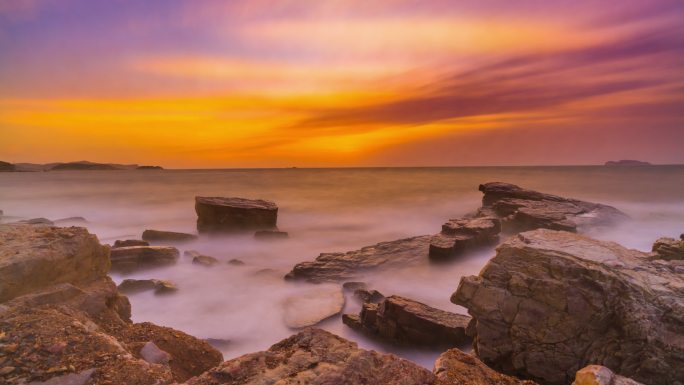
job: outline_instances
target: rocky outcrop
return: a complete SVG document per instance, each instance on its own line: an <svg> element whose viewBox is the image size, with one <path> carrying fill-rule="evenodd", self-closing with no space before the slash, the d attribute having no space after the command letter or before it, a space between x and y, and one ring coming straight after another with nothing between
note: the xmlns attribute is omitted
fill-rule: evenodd
<svg viewBox="0 0 684 385"><path fill-rule="evenodd" d="M452 313L431 307L422 303L406 298L398 296L389 296L379 303L365 302L359 315L344 314L343 322L351 328L365 332L372 335L376 335L393 343L405 345L413 345L434 347L439 346L451 347L462 346L472 341L466 334L466 329L471 317Z"/></svg>
<svg viewBox="0 0 684 385"><path fill-rule="evenodd" d="M501 374L488 367L473 355L463 352L458 349L450 349L439 356L434 365L434 374L437 376L434 385L536 385L535 382L528 380L521 380L514 377Z"/></svg>
<svg viewBox="0 0 684 385"><path fill-rule="evenodd" d="M157 242L186 242L195 240L198 238L197 235L179 232L152 230L148 230L143 231L142 238L145 241L154 243Z"/></svg>
<svg viewBox="0 0 684 385"><path fill-rule="evenodd" d="M55 225L55 223L47 218L41 218L43 217L39 218L34 218L23 220L13 223L14 224L21 224L38 225L42 225L51 226Z"/></svg>
<svg viewBox="0 0 684 385"><path fill-rule="evenodd" d="M340 287L331 287L329 288L316 288L307 292L297 294L286 298L283 304L284 313L283 318L286 325L291 328L297 329L315 325L322 321L338 314L342 311L345 303L345 298Z"/></svg>
<svg viewBox="0 0 684 385"><path fill-rule="evenodd" d="M677 272L677 261L651 260L650 255L609 242L604 242L567 232L543 230L522 233L506 241L477 277L464 277L452 298L452 302L465 306L474 319L476 336L474 348L481 359L496 369L534 379L547 384L571 384L577 370L589 364L604 365L619 374L647 384L681 384L684 377L684 286L684 276Z"/></svg>
<svg viewBox="0 0 684 385"><path fill-rule="evenodd" d="M575 381L571 385L644 385L629 378L617 375L608 368L600 365L590 365L584 368L583 368L576 373Z"/></svg>
<svg viewBox="0 0 684 385"><path fill-rule="evenodd" d="M679 240L672 238L667 237L659 238L653 245L652 250L653 254L652 259L675 260L684 260L684 234L681 234Z"/></svg>
<svg viewBox="0 0 684 385"><path fill-rule="evenodd" d="M124 294L133 294L146 291L154 291L155 294L169 294L178 290L177 286L172 282L166 280L152 279L125 279L118 285L117 289Z"/></svg>
<svg viewBox="0 0 684 385"><path fill-rule="evenodd" d="M434 383L434 375L424 368L390 354L385 354L359 349L356 344L319 329L307 329L274 345L267 351L248 354L226 362L202 375L188 381L188 385L209 385L230 384L253 385L269 384L288 385L308 384L315 385L343 385L362 384L385 385L428 385Z"/></svg>
<svg viewBox="0 0 684 385"><path fill-rule="evenodd" d="M197 222L197 229L201 232L229 232L255 230L271 230L276 229L278 208L276 204L272 202L264 200L255 200L240 198L206 197L199 196L195 198L195 209L198 217Z"/></svg>
<svg viewBox="0 0 684 385"><path fill-rule="evenodd" d="M175 264L180 255L178 249L173 247L159 246L130 246L111 249L110 260L111 258L111 267L113 271L130 272L134 270Z"/></svg>
<svg viewBox="0 0 684 385"><path fill-rule="evenodd" d="M489 215L493 213L501 218L503 231L512 233L542 228L575 232L581 227L588 226L605 225L626 218L625 214L613 207L596 203L582 201L524 189L512 184L497 182L481 184L478 189L484 193L480 215Z"/></svg>
<svg viewBox="0 0 684 385"><path fill-rule="evenodd" d="M263 230L255 232L254 236L256 239L265 240L273 240L286 239L290 236L287 232L276 230Z"/></svg>
<svg viewBox="0 0 684 385"><path fill-rule="evenodd" d="M149 242L142 240L130 239L128 240L116 240L112 246L112 248L116 248L134 246L150 246Z"/></svg>
<svg viewBox="0 0 684 385"><path fill-rule="evenodd" d="M477 217L471 218L453 219L444 224L440 233L432 237L430 241L429 254L430 258L437 259L443 259L462 254L468 250L486 245L497 244L501 230L501 223L499 219L495 217Z"/></svg>
<svg viewBox="0 0 684 385"><path fill-rule="evenodd" d="M394 241L381 243L345 253L322 253L314 261L299 263L286 275L285 279L300 280L305 280L313 283L342 281L357 278L365 272L380 268L401 267L416 263L426 258L431 237L426 235Z"/></svg>
<svg viewBox="0 0 684 385"><path fill-rule="evenodd" d="M0 172L9 172L16 171L16 166L13 164L8 162L0 161Z"/></svg>

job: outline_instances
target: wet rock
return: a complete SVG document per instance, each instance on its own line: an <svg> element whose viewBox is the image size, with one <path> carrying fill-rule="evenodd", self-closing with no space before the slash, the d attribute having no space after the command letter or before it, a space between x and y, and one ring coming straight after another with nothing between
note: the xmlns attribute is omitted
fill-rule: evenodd
<svg viewBox="0 0 684 385"><path fill-rule="evenodd" d="M8 225L0 225L0 302L52 285L62 283L76 284L90 281L105 277L109 268L108 247L100 245L95 235L90 234L86 229L77 227L63 228L25 225Z"/></svg>
<svg viewBox="0 0 684 385"><path fill-rule="evenodd" d="M228 261L228 264L236 266L240 266L245 265L245 262L241 261L243 260L236 259L232 259Z"/></svg>
<svg viewBox="0 0 684 385"><path fill-rule="evenodd" d="M443 225L441 233L433 236L430 242L429 254L430 258L437 259L442 259L462 254L466 251L475 248L487 245L494 244L498 241L501 230L501 223L499 219L494 217L479 217L473 218L452 219Z"/></svg>
<svg viewBox="0 0 684 385"><path fill-rule="evenodd" d="M652 248L653 254L652 259L675 260L684 260L684 235L683 233L678 241L673 238L666 237L660 238L654 243Z"/></svg>
<svg viewBox="0 0 684 385"><path fill-rule="evenodd" d="M357 321L354 317L346 317L342 320L349 326L356 329L375 335L396 344L426 346L434 347L438 346L455 347L469 343L471 339L466 334L466 329L471 318L466 316L437 309L413 300L398 296L389 296L379 303L365 302Z"/></svg>
<svg viewBox="0 0 684 385"><path fill-rule="evenodd" d="M133 246L150 246L149 242L142 240L128 239L130 240L116 240L113 245L112 248L128 247Z"/></svg>
<svg viewBox="0 0 684 385"><path fill-rule="evenodd" d="M600 365L590 365L578 371L576 375L575 380L571 385L642 385L642 384L629 378L617 375L608 368Z"/></svg>
<svg viewBox="0 0 684 385"><path fill-rule="evenodd" d="M539 228L576 232L579 227L610 224L626 218L625 214L613 207L596 203L582 201L524 189L512 184L497 182L481 184L478 189L483 192L483 211L491 210L502 219L502 229L507 232L517 232L531 230Z"/></svg>
<svg viewBox="0 0 684 385"><path fill-rule="evenodd" d="M521 380L517 378L499 373L488 367L473 355L465 353L457 349L450 349L439 356L435 363L434 372L437 378L434 385L536 385L535 382L528 380Z"/></svg>
<svg viewBox="0 0 684 385"><path fill-rule="evenodd" d="M361 384L386 385L426 385L434 383L434 375L422 367L392 355L359 349L355 343L348 341L323 330L310 328L279 342L266 351L248 354L225 362L217 367L199 376L188 381L188 385L207 385L230 384L254 385L269 384L287 385L308 384L342 385Z"/></svg>
<svg viewBox="0 0 684 385"><path fill-rule="evenodd" d="M263 230L255 232L254 236L256 239L263 240L272 240L285 239L289 237L288 233L283 231L275 230Z"/></svg>
<svg viewBox="0 0 684 385"><path fill-rule="evenodd" d="M367 289L358 289L354 291L354 296L358 299L363 303L378 303L382 302L385 298L383 294L376 290L372 289L371 290Z"/></svg>
<svg viewBox="0 0 684 385"><path fill-rule="evenodd" d="M254 230L272 230L276 228L278 207L273 202L262 200L255 200L240 198L206 197L199 196L195 198L195 209L198 216L197 223L197 229L201 232L228 232Z"/></svg>
<svg viewBox="0 0 684 385"><path fill-rule="evenodd" d="M195 240L198 238L197 235L179 232L166 231L154 230L145 230L142 235L142 240L154 243L157 242L186 242Z"/></svg>
<svg viewBox="0 0 684 385"><path fill-rule="evenodd" d="M345 303L345 299L341 289L337 287L324 288L319 287L304 293L299 293L288 298L283 302L284 314L284 322L288 327L296 329L314 325L341 312Z"/></svg>
<svg viewBox="0 0 684 385"><path fill-rule="evenodd" d="M144 344L144 345L140 351L140 356L147 362L153 364L158 364L167 365L171 357L168 353L160 349L151 340Z"/></svg>
<svg viewBox="0 0 684 385"><path fill-rule="evenodd" d="M129 272L140 269L175 264L180 255L178 249L173 247L159 246L131 246L127 247L112 248L110 256L113 271Z"/></svg>
<svg viewBox="0 0 684 385"><path fill-rule="evenodd" d="M413 264L419 263L427 257L431 236L420 236L388 242L384 242L345 253L322 253L314 261L298 263L284 278L294 280L304 280L314 283L351 280L360 276L365 272L380 268L404 267Z"/></svg>
<svg viewBox="0 0 684 385"><path fill-rule="evenodd" d="M164 280L154 279L126 279L118 286L118 290L126 294L133 294L145 291L153 290L157 294L167 294L172 293L178 290L177 286L172 282Z"/></svg>
<svg viewBox="0 0 684 385"><path fill-rule="evenodd" d="M204 266L206 267L210 267L219 263L219 260L215 258L210 256L204 255L194 250L188 250L183 253L184 257L192 257L192 263L198 265Z"/></svg>
<svg viewBox="0 0 684 385"><path fill-rule="evenodd" d="M43 381L38 381L30 382L29 385L84 385L88 383L95 373L96 369L92 368L81 371L82 372L77 373L72 373L60 376L50 378L49 380Z"/></svg>
<svg viewBox="0 0 684 385"><path fill-rule="evenodd" d="M604 365L619 374L647 384L674 384L684 378L684 368L681 364L684 350L684 276L676 272L675 263L680 261L650 260L648 254L625 248L615 243L600 241L568 232L544 230L523 233L504 242L479 276L465 277L452 297L452 302L466 307L474 319L476 335L474 349L483 361L498 370L535 379L547 384L569 384L579 369L589 364Z"/></svg>

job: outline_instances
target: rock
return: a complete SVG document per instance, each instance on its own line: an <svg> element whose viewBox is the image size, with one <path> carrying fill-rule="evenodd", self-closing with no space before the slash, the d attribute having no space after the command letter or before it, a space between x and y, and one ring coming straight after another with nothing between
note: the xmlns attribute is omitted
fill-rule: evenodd
<svg viewBox="0 0 684 385"><path fill-rule="evenodd" d="M171 357L168 353L160 349L153 341L147 341L140 351L140 354L143 359L149 363L153 364L157 364L168 365L169 361Z"/></svg>
<svg viewBox="0 0 684 385"><path fill-rule="evenodd" d="M608 367L596 365L590 365L578 371L576 375L575 380L571 385L642 385L642 384L628 378L614 374Z"/></svg>
<svg viewBox="0 0 684 385"><path fill-rule="evenodd" d="M177 232L166 231L152 230L145 230L142 235L142 240L150 242L186 242L195 240L198 238L197 235L185 233Z"/></svg>
<svg viewBox="0 0 684 385"><path fill-rule="evenodd" d="M0 303L21 295L29 293L54 284L67 283L77 284L91 281L105 277L109 268L108 247L100 245L95 235L90 234L86 229L77 227L63 228L24 225L0 225Z"/></svg>
<svg viewBox="0 0 684 385"><path fill-rule="evenodd" d="M30 382L29 385L84 385L88 383L95 373L96 369L92 368L81 371L82 372L77 373L72 373L64 375L51 378L49 380L37 382L38 381Z"/></svg>
<svg viewBox="0 0 684 385"><path fill-rule="evenodd" d="M116 248L134 246L150 246L149 242L142 240L128 239L130 240L116 240L113 245L112 248Z"/></svg>
<svg viewBox="0 0 684 385"><path fill-rule="evenodd" d="M155 294L166 294L174 292L178 290L177 286L172 282L164 280L154 279L126 279L118 286L118 290L126 294L132 294L150 290L154 290Z"/></svg>
<svg viewBox="0 0 684 385"><path fill-rule="evenodd" d="M204 255L194 250L187 250L182 254L186 257L192 257L192 263L198 265L209 267L219 263L219 260L213 257Z"/></svg>
<svg viewBox="0 0 684 385"><path fill-rule="evenodd" d="M434 372L437 378L434 385L536 385L535 381L521 380L514 377L501 374L488 367L473 355L465 353L457 349L450 349L439 356L435 363Z"/></svg>
<svg viewBox="0 0 684 385"><path fill-rule="evenodd" d="M477 277L464 277L451 301L466 307L474 319L476 336L473 348L485 363L503 372L536 379L545 384L570 384L578 369L590 364L604 365L619 374L650 385L682 383L684 376L684 337L684 275L676 272L676 261L651 260L648 254L625 248L615 243L600 241L568 232L544 230L523 233L504 242Z"/></svg>
<svg viewBox="0 0 684 385"><path fill-rule="evenodd" d="M350 282L345 282L342 286L345 291L350 291L354 292L361 289L366 289L367 286L365 282L355 281L348 281Z"/></svg>
<svg viewBox="0 0 684 385"><path fill-rule="evenodd" d="M304 280L314 283L351 280L360 276L365 272L380 268L404 267L423 261L427 255L431 236L421 236L388 242L384 242L345 253L323 253L318 256L315 261L299 263L286 275L285 279L298 280Z"/></svg>
<svg viewBox="0 0 684 385"><path fill-rule="evenodd" d="M241 261L243 260L236 259L232 259L228 261L228 264L236 266L240 266L245 265L245 262Z"/></svg>
<svg viewBox="0 0 684 385"><path fill-rule="evenodd" d="M110 257L112 266L112 270L125 272L129 272L137 269L154 267L175 264L180 255L178 249L173 247L159 246L130 246L111 249Z"/></svg>
<svg viewBox="0 0 684 385"><path fill-rule="evenodd" d="M431 307L416 301L398 296L389 296L378 304L369 302L364 303L357 323L355 318L346 317L343 321L349 326L358 330L361 325L361 330L370 334L379 336L393 343L408 345L428 346L432 347L439 346L451 347L460 346L470 342L470 338L466 334L466 329L471 318L467 316L452 313Z"/></svg>
<svg viewBox="0 0 684 385"><path fill-rule="evenodd" d="M32 219L22 220L14 223L20 224L39 225L53 226L54 222L46 218L33 218Z"/></svg>
<svg viewBox="0 0 684 385"><path fill-rule="evenodd" d="M255 232L254 236L256 239L263 240L272 240L285 239L289 237L288 233L283 231L273 230L263 230Z"/></svg>
<svg viewBox="0 0 684 385"><path fill-rule="evenodd" d="M382 302L385 298L383 294L376 290L360 289L354 290L354 297L358 298L362 303L378 303Z"/></svg>
<svg viewBox="0 0 684 385"><path fill-rule="evenodd" d="M498 236L501 231L501 223L499 219L494 217L479 217L473 218L452 219L443 225L441 233L432 237L430 242L429 253L430 258L437 259L442 259L462 254L469 249L497 243L498 241Z"/></svg>
<svg viewBox="0 0 684 385"><path fill-rule="evenodd" d="M613 207L601 204L571 199L524 189L512 184L497 182L481 184L478 189L484 193L482 213L492 211L502 219L502 227L504 231L513 233L541 228L576 232L579 227L610 224L626 218L625 214Z"/></svg>
<svg viewBox="0 0 684 385"><path fill-rule="evenodd" d="M287 326L291 328L302 328L314 325L341 312L345 303L345 299L341 289L338 287L322 288L318 287L307 292L294 295L285 299L283 304L284 312L284 321Z"/></svg>
<svg viewBox="0 0 684 385"><path fill-rule="evenodd" d="M309 328L274 345L267 351L248 354L225 362L217 367L199 376L188 381L187 385L210 385L227 384L258 385L267 384L290 385L308 384L315 385L348 385L357 384L390 385L428 385L433 383L434 375L422 367L392 355L359 349L356 344L322 330Z"/></svg>
<svg viewBox="0 0 684 385"><path fill-rule="evenodd" d="M273 202L262 200L253 200L241 198L203 197L197 196L195 199L195 209L198 216L197 223L197 229L201 232L228 232L254 230L272 230L276 228L278 207Z"/></svg>
<svg viewBox="0 0 684 385"><path fill-rule="evenodd" d="M684 234L680 235L680 240L675 240L674 238L670 238L666 237L660 238L653 244L652 250L654 254L652 257L653 259L674 260L684 260Z"/></svg>
<svg viewBox="0 0 684 385"><path fill-rule="evenodd" d="M0 172L9 172L16 171L16 166L13 164L8 162L0 161Z"/></svg>

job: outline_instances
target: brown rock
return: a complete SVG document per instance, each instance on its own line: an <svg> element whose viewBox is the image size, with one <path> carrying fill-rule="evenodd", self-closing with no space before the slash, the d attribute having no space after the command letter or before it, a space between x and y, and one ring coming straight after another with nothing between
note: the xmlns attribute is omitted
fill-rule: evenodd
<svg viewBox="0 0 684 385"><path fill-rule="evenodd" d="M443 259L462 254L468 250L486 245L495 244L498 240L498 236L501 231L501 223L499 219L494 217L478 217L472 218L452 219L443 225L441 233L436 235L431 238L429 252L430 258L437 259Z"/></svg>
<svg viewBox="0 0 684 385"><path fill-rule="evenodd" d="M142 240L150 242L186 242L195 240L198 238L197 235L179 232L166 231L154 230L145 230L142 235Z"/></svg>
<svg viewBox="0 0 684 385"><path fill-rule="evenodd" d="M174 292L178 290L177 286L172 282L164 280L154 279L124 279L118 287L118 290L126 294L132 294L150 290L154 290L155 294L166 294Z"/></svg>
<svg viewBox="0 0 684 385"><path fill-rule="evenodd" d="M175 264L180 255L178 250L174 247L158 246L131 246L111 249L110 257L112 266L112 270L126 272L134 271L132 270L154 267Z"/></svg>
<svg viewBox="0 0 684 385"><path fill-rule="evenodd" d="M149 242L142 240L128 239L130 240L116 240L113 245L112 248L126 247L133 246L150 246Z"/></svg>
<svg viewBox="0 0 684 385"><path fill-rule="evenodd" d="M596 365L590 365L584 368L583 368L577 372L575 379L572 385L642 385L642 384L628 378L614 374L608 367Z"/></svg>
<svg viewBox="0 0 684 385"><path fill-rule="evenodd" d="M570 384L578 369L589 364L604 365L619 374L650 385L675 383L684 377L684 368L681 364L684 350L684 277L676 271L675 261L650 260L648 254L628 249L611 242L604 242L567 232L537 230L520 234L503 243L478 277L464 277L452 298L453 302L467 307L475 322L476 337L474 347L479 357L489 365L504 372L532 378L548 384Z"/></svg>
<svg viewBox="0 0 684 385"><path fill-rule="evenodd" d="M315 385L352 385L357 384L390 385L428 385L434 382L433 374L417 365L390 354L385 354L359 349L356 344L319 329L306 329L274 345L267 351L248 354L225 362L219 366L199 376L188 381L188 385L211 385L226 384L259 385L265 384L294 385L306 384Z"/></svg>
<svg viewBox="0 0 684 385"><path fill-rule="evenodd" d="M666 237L660 238L654 243L652 248L653 254L652 259L675 260L684 260L684 235L683 233L678 241L673 238Z"/></svg>
<svg viewBox="0 0 684 385"><path fill-rule="evenodd" d="M457 349L451 349L440 355L435 364L434 372L437 378L435 385L536 385L535 381L521 380L514 377L501 374L488 367L473 355L465 353Z"/></svg>
<svg viewBox="0 0 684 385"><path fill-rule="evenodd" d="M197 223L197 229L201 232L228 232L254 230L271 230L276 228L278 207L273 202L262 200L253 200L241 198L203 197L199 196L195 198L195 209L198 216Z"/></svg>
<svg viewBox="0 0 684 385"><path fill-rule="evenodd" d="M148 341L148 342L144 344L140 351L140 355L143 359L149 363L153 364L157 364L168 365L171 357L168 353L162 350L152 341Z"/></svg>
<svg viewBox="0 0 684 385"><path fill-rule="evenodd" d="M186 257L192 257L192 263L198 265L209 267L219 263L219 260L215 258L210 256L204 255L194 250L186 250L183 255Z"/></svg>

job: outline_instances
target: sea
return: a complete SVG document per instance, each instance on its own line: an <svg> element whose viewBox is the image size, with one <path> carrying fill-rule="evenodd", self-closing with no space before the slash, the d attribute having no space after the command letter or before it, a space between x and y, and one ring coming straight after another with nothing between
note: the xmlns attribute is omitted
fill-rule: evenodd
<svg viewBox="0 0 684 385"><path fill-rule="evenodd" d="M111 244L118 239L140 239L145 228L196 233L195 196L239 197L272 200L279 206L278 227L290 237L279 241L259 241L249 234L201 237L196 241L178 246L181 252L193 249L223 262L210 268L192 264L191 258L181 257L176 265L126 274L110 274L117 283L127 278L153 278L171 280L180 288L175 294L159 296L149 292L130 295L133 320L172 327L201 338L224 341L220 348L226 359L265 349L296 332L283 323L284 305L289 298L327 290L332 284L317 285L283 280L283 276L298 262L313 260L322 252L344 252L385 241L438 232L445 221L465 215L480 207L482 195L477 189L480 183L498 181L553 194L611 205L628 214L630 219L614 227L587 229L586 235L648 252L654 240L662 236L679 237L684 231L684 166L611 167L603 166L405 168L161 170L69 171L0 173L0 210L4 210L3 222L42 217L53 220L70 217L84 217L88 222L82 223L104 243ZM360 279L385 295L401 295L443 310L465 314L467 310L449 301L462 276L476 275L496 252L493 246L469 253L446 264L432 265L426 257L424 263L392 271L377 271ZM319 323L320 327L358 343L360 347L398 354L431 369L439 350L395 347L351 330L342 323L339 315ZM361 304L348 292L344 312L357 314ZM227 264L230 259L241 259L243 266Z"/></svg>

